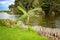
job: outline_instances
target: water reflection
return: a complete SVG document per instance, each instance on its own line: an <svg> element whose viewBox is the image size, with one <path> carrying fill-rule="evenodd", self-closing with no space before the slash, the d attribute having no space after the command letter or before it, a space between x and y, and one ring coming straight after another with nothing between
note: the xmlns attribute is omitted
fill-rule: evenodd
<svg viewBox="0 0 60 40"><path fill-rule="evenodd" d="M51 17L41 15L37 18L38 17L30 17L30 23L29 24L33 26L36 25L47 27L56 28L60 28L60 17L58 16L49 16Z"/></svg>
<svg viewBox="0 0 60 40"><path fill-rule="evenodd" d="M52 16L48 17L50 16L41 15L40 13L39 17L31 17L30 16L29 25L34 26L36 25L41 26L54 28L60 28L60 15ZM1 13L0 15L0 19L3 19L1 18L7 19L8 18L13 20L17 18L13 15L9 15L5 13ZM9 16L10 16L10 17L9 18Z"/></svg>
<svg viewBox="0 0 60 40"><path fill-rule="evenodd" d="M45 20L44 19L45 25L43 26L48 27L55 28L56 26L55 22L56 20L55 16L50 16L52 17L46 17L44 18Z"/></svg>
<svg viewBox="0 0 60 40"><path fill-rule="evenodd" d="M18 15L9 14L5 12L0 12L0 20L3 19L15 20L17 19Z"/></svg>
<svg viewBox="0 0 60 40"><path fill-rule="evenodd" d="M56 27L59 28L60 28L60 18L59 16L56 20Z"/></svg>

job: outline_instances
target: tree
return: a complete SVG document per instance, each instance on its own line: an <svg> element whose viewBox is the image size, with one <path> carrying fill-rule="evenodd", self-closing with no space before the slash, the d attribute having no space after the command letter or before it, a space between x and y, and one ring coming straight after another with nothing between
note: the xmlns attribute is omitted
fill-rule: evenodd
<svg viewBox="0 0 60 40"><path fill-rule="evenodd" d="M9 4L9 8L12 13L12 14L16 14L19 15L20 13L17 9L15 5L11 4L10 6Z"/></svg>
<svg viewBox="0 0 60 40"><path fill-rule="evenodd" d="M32 9L27 12L25 12L27 11L22 8L23 7L17 6L18 10L21 10L19 11L23 12L23 14L17 21L20 19L21 20L25 18L27 19L25 20L26 22L24 23L29 24L29 17L32 16L36 17L40 16L35 14L32 12L39 11L41 12L43 10L40 8L36 8Z"/></svg>
<svg viewBox="0 0 60 40"><path fill-rule="evenodd" d="M30 9L34 9L35 7L39 7L39 3L38 0L15 0L15 2L14 7L12 7L14 11L15 14L19 14L20 13L21 15L22 11L21 13L17 8L17 6L21 6L25 11L26 9L26 12L30 10ZM13 6L12 4L11 6Z"/></svg>
<svg viewBox="0 0 60 40"><path fill-rule="evenodd" d="M60 10L60 0L43 0L39 3L42 4L41 6L43 10L44 10L46 15L48 15L48 16L52 14L53 10L55 12ZM41 0L39 0L39 1L40 1Z"/></svg>

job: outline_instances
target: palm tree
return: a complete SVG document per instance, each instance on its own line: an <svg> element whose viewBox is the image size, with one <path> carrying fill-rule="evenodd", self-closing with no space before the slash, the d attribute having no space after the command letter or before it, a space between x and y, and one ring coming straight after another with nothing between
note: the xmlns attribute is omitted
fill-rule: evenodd
<svg viewBox="0 0 60 40"><path fill-rule="evenodd" d="M21 20L25 18L26 18L25 23L28 24L29 24L29 17L32 16L36 17L40 16L33 13L35 11L42 11L42 9L40 8L36 8L32 9L27 12L21 7L19 6L17 6L18 10L19 10L24 13L23 14L18 20Z"/></svg>

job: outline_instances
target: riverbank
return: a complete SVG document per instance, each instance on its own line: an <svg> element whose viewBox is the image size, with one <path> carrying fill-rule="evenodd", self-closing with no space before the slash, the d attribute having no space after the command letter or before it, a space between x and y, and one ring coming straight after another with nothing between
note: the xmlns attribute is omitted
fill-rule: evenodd
<svg viewBox="0 0 60 40"><path fill-rule="evenodd" d="M39 26L31 26L32 29L36 31L39 35L42 35L46 37L50 40L60 40L60 29L56 28L50 28ZM25 24L21 21L20 20L17 24L22 28L24 29L28 29L28 26L27 25L23 25Z"/></svg>
<svg viewBox="0 0 60 40"><path fill-rule="evenodd" d="M54 28L48 28L39 26L35 26L31 28L38 32L39 36L40 35L46 36L49 40L60 40L60 29Z"/></svg>

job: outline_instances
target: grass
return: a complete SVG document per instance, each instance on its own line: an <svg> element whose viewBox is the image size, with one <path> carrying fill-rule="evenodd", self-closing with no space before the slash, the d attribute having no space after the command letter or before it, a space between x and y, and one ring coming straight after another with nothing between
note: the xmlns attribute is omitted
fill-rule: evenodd
<svg viewBox="0 0 60 40"><path fill-rule="evenodd" d="M0 26L0 40L46 40L48 39L42 36L39 36L36 32L25 30L24 30L17 28L9 28L4 26Z"/></svg>

